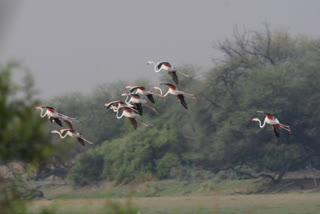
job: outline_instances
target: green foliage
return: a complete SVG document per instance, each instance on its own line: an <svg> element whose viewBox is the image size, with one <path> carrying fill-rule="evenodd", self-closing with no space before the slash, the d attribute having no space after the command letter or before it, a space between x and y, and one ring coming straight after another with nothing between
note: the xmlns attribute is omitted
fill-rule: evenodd
<svg viewBox="0 0 320 214"><path fill-rule="evenodd" d="M177 155L173 153L166 153L162 158L156 161L156 168L157 174L158 174L160 178L164 178L168 177L170 171L172 167L176 165L178 161L179 160Z"/></svg>
<svg viewBox="0 0 320 214"><path fill-rule="evenodd" d="M239 164L248 164L252 167L265 168L275 171L283 169L299 157L303 157L308 154L320 152L320 148L317 143L320 136L314 130L320 120L318 112L320 106L319 93L319 84L315 84L320 78L319 66L319 55L313 46L320 47L320 41L303 38L293 38L285 32L281 31L270 32L267 27L266 32L254 32L252 36L246 34L242 36L236 35L234 43L228 40L219 44L219 48L226 56L223 62L219 63L215 69L207 73L203 85L199 90L201 106L195 110L194 114L191 118L193 124L199 128L191 134L196 137L193 145L198 154L192 159L202 166L220 168L230 165ZM274 114L282 123L290 125L293 131L292 135L281 129L281 137L277 140L268 124L264 129L260 129L255 122L251 122L251 118L258 117L263 121L264 115L259 114L255 115L256 110L262 110Z"/></svg>
<svg viewBox="0 0 320 214"><path fill-rule="evenodd" d="M105 141L102 145L79 156L77 160L76 164L73 168L71 176L75 184L79 185L77 178L78 176L91 180L104 178L110 180L114 180L119 183L126 183L135 179L140 179L150 174L154 174L160 178L164 178L168 177L171 167L175 165L181 159L181 155L184 151L185 146L182 145L181 137L176 129L171 126L170 127L164 126L166 127L158 127L150 129L141 127L134 132L130 132L124 137L116 139L112 141ZM90 175L95 175L91 177Z"/></svg>
<svg viewBox="0 0 320 214"><path fill-rule="evenodd" d="M12 71L16 69L20 71L24 71L16 63L10 63L5 66L0 68L0 119L0 160L7 162L14 160L19 160L36 164L47 159L54 151L49 142L49 135L44 125L44 121L34 112L34 107L37 102L32 96L33 92L32 81L29 73L27 73L23 83L19 84L12 81L11 78Z"/></svg>
<svg viewBox="0 0 320 214"><path fill-rule="evenodd" d="M202 168L210 178L209 170L241 165L251 169L250 172L265 170L280 171L311 154L320 153L319 134L316 128L319 124L320 90L319 53L320 41L302 36L292 37L286 31L278 30L271 31L267 25L264 32L249 31L242 34L236 31L233 39L218 43L218 48L224 56L223 60L218 62L213 69L203 74L202 78L198 76L197 68L188 65L177 69L194 77L189 79L179 75L180 82L177 89L197 96L197 101L185 97L190 109L185 110L173 95L168 95L165 99L157 97L154 107L159 111L155 114L146 110L143 119L156 126L152 130L140 127L135 131L126 119L117 120L112 112L106 112L101 105L113 100L119 100L124 87L129 83L119 82L109 85L101 85L89 96L77 94L67 95L51 101L64 112L72 113L83 122L76 128L84 131L99 146L90 153L82 154L72 171L82 177L88 177L92 181L102 179L114 180L119 183L126 183L152 174L161 179L171 177L177 178L202 177ZM263 120L265 115L256 114L257 109L272 113L283 123L291 126L293 135L281 129L281 138L276 138L269 125L262 129L250 119L257 117ZM160 82L173 82L167 73L160 74ZM142 85L152 89L148 81L141 80L131 85ZM242 178L246 176L235 173L225 172L231 178ZM311 161L314 166L320 166L319 158L313 158ZM303 168L305 164L299 164L294 168ZM98 160L104 162L94 167ZM167 91L167 86L161 86L162 90Z"/></svg>
<svg viewBox="0 0 320 214"><path fill-rule="evenodd" d="M33 79L31 74L16 63L12 62L2 66L0 64L0 152L0 160L1 164L6 165L14 161L20 161L24 167L29 166L38 167L48 162L50 156L54 153L55 149L49 140L49 133L44 124L45 122L34 111L34 107L38 102L34 97ZM20 173L12 172L14 176L8 177L0 177L0 209L2 214L24 214L28 213L25 207L25 203L22 199L31 199L37 196L38 191L29 186ZM13 81L12 74L18 74L22 73L24 75L23 82Z"/></svg>
<svg viewBox="0 0 320 214"><path fill-rule="evenodd" d="M77 156L76 160L75 160L77 164L73 167L70 176L72 183L78 185L82 186L83 185L88 184L89 181L93 181L101 179L102 170L104 165L103 164L104 160L103 159L103 155L99 148L89 150Z"/></svg>

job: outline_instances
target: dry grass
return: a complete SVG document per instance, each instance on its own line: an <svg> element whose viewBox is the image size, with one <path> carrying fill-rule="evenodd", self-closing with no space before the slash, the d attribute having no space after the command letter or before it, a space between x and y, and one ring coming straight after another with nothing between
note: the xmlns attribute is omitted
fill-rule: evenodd
<svg viewBox="0 0 320 214"><path fill-rule="evenodd" d="M280 214L284 213L297 214L314 214L319 213L320 207L320 193L290 193L288 194L242 195L230 195L208 196L162 197L136 198L133 199L133 203L141 212L150 214L155 213L223 213L221 214L242 213L253 214L257 213L261 214L274 213ZM30 204L30 210L37 211L45 207L54 206L59 212L57 213L75 213L79 212L88 213L94 213L105 208L107 204L107 202L111 200L120 202L124 204L128 201L124 198L122 199L112 199L108 200L104 199L75 199L57 200L47 201L49 200L36 201Z"/></svg>

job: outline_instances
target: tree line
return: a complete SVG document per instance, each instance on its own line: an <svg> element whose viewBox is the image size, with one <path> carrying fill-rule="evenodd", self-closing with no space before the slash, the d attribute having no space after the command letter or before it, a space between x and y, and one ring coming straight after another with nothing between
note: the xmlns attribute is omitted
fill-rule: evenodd
<svg viewBox="0 0 320 214"><path fill-rule="evenodd" d="M44 102L53 106L60 112L76 118L82 121L74 127L84 134L97 145L93 147L81 147L71 139L60 140L55 136L48 136L43 144L60 148L58 153L50 155L49 162L42 163L39 172L62 168L68 170L69 178L77 185L83 185L95 181L105 179L121 183L158 177L159 179L172 178L188 179L195 174L199 177L210 177L222 170L227 170L235 178L266 177L278 183L286 172L311 166L319 169L320 143L317 129L319 125L320 97L319 83L320 77L320 40L303 36L293 36L282 30L272 30L267 27L262 31L235 31L232 37L216 43L216 48L221 52L221 59L214 60L214 67L198 76L197 68L190 66L179 67L182 72L198 77L191 79L185 79L178 85L178 89L196 95L197 101L186 99L190 110L185 110L176 100L174 96L156 100L157 113L145 111L146 120L154 124L155 128L146 128L141 126L135 131L127 120L117 120L113 112L108 111L102 106L107 102L120 99L126 85L141 85L149 89L153 87L146 79L130 83L122 81L97 86L94 91L86 95L78 93L66 94ZM282 122L291 126L293 133L281 132L280 139L274 136L271 127L259 128L257 124L250 120L254 117L264 118L255 114L258 109L274 114ZM47 127L58 128L51 124L45 123L29 109L34 121L39 121L42 132ZM168 75L164 73L158 82L170 82ZM1 158L6 160L6 150L0 147ZM10 142L4 138L2 133L0 142ZM11 140L17 145L22 139ZM11 124L13 120L9 119L3 125ZM6 91L1 83L1 94ZM31 121L23 127L29 127ZM9 109L6 105L3 109Z"/></svg>

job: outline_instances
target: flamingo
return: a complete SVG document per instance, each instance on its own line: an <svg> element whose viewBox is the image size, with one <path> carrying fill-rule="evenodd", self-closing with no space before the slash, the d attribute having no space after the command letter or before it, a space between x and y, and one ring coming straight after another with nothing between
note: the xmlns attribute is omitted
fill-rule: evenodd
<svg viewBox="0 0 320 214"><path fill-rule="evenodd" d="M62 138L62 139L66 137L67 136L73 137L77 138L78 142L82 145L85 146L85 141L90 144L95 144L91 142L86 139L79 133L72 129L61 129L60 132L56 130L54 130L50 133L55 133L59 134L60 138Z"/></svg>
<svg viewBox="0 0 320 214"><path fill-rule="evenodd" d="M140 116L137 110L133 109L133 108L121 106L117 108L118 107L112 106L110 107L112 108L116 108L117 113L116 115L117 119L121 119L123 116L128 118L135 129L137 128L137 120L143 124L144 125L148 127L153 127L153 125L147 123L142 120L137 118L138 117ZM122 112L121 116L118 115L119 111L122 107L123 108L123 112Z"/></svg>
<svg viewBox="0 0 320 214"><path fill-rule="evenodd" d="M60 120L61 119L66 123L68 127L72 129L72 123L77 120L75 120L75 119L62 114L55 111L56 110L52 107L44 105L40 105L42 106L36 106L35 109L39 109L41 110L40 115L43 119L46 116L48 116L48 118L51 122L55 122L60 126L62 127L63 126Z"/></svg>
<svg viewBox="0 0 320 214"><path fill-rule="evenodd" d="M258 121L259 123L260 128L263 128L266 124L270 124L276 136L278 137L280 136L280 132L279 128L281 128L287 131L291 134L292 133L290 127L290 126L282 124L279 121L276 117L268 113L261 111L257 111L257 113L262 113L266 115L263 125L261 125L261 121L257 118L253 118L252 121Z"/></svg>
<svg viewBox="0 0 320 214"><path fill-rule="evenodd" d="M127 94L128 93L124 93L120 96L126 96L125 103L129 104L133 103L131 104L135 105L135 107L141 114L141 116L143 112L142 108L142 104L143 105L151 109L152 111L157 112L155 108L153 108L145 103L147 103L147 100L146 100L142 98L137 94L131 94L133 93ZM128 100L130 94L131 96L131 97L129 101Z"/></svg>
<svg viewBox="0 0 320 214"><path fill-rule="evenodd" d="M193 94L188 94L184 92L180 91L178 91L176 87L173 85L169 83L162 83L159 85L165 85L169 86L169 90L167 92L164 96L167 96L169 94L175 95L180 102L184 108L188 109L187 103L185 102L184 97L185 96L189 97L196 100L195 95ZM152 88L155 90L155 89L159 90L161 95L162 95L162 91L161 88L157 87Z"/></svg>
<svg viewBox="0 0 320 214"><path fill-rule="evenodd" d="M112 101L110 102L105 104L104 106L108 109L109 109L109 108L113 110L114 112L118 112L115 110L121 106L134 108L133 107L135 106L133 105L132 104L120 101ZM116 106L114 105L118 104L118 107L114 108L110 108L112 106Z"/></svg>
<svg viewBox="0 0 320 214"><path fill-rule="evenodd" d="M152 64L154 65L154 71L157 72L164 71L168 71L168 73L176 84L178 84L179 83L177 74L175 73L177 72L189 78L193 78L192 77L177 70L173 67L171 65L169 62L158 62L156 63L152 61L148 61L147 65Z"/></svg>
<svg viewBox="0 0 320 214"><path fill-rule="evenodd" d="M146 90L145 87L137 86L126 86L125 89L129 89L132 94L135 90L136 92L134 93L144 95L153 103L155 103L153 96L153 95L157 96L164 97L164 96L157 94L154 93Z"/></svg>

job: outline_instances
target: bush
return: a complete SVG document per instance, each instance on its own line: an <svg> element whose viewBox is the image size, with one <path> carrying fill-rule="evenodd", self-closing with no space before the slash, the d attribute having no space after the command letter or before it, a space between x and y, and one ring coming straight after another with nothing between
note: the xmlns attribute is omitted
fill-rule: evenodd
<svg viewBox="0 0 320 214"><path fill-rule="evenodd" d="M86 152L79 155L76 159L76 163L72 169L70 174L69 177L71 180L73 185L80 186L87 184L92 181L96 181L101 179L102 178L101 174L104 166L104 162L102 153L97 149L91 149Z"/></svg>

